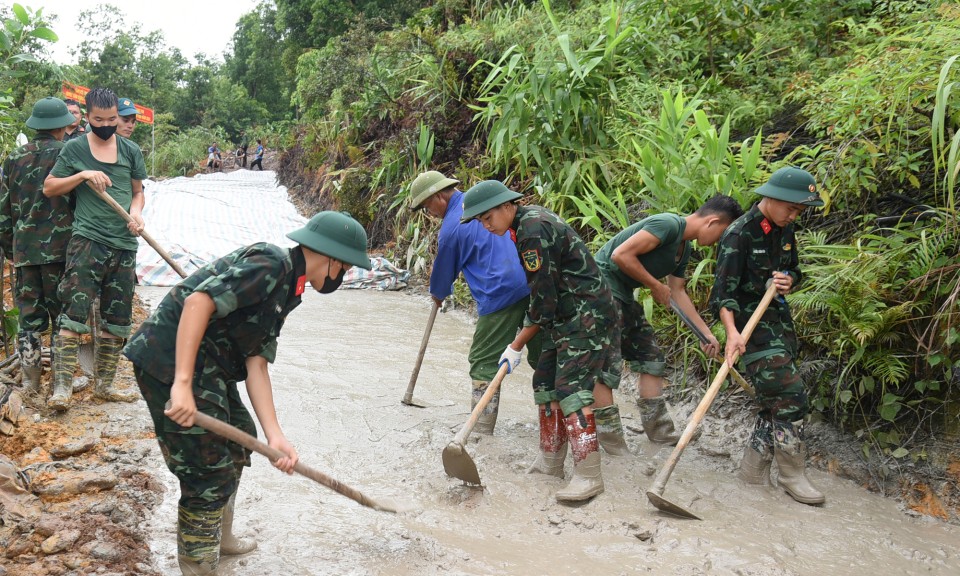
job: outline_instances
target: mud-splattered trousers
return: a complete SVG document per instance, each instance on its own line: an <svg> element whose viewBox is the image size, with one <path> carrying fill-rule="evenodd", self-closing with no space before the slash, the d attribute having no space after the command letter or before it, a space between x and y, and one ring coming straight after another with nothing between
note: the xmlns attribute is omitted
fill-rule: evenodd
<svg viewBox="0 0 960 576"><path fill-rule="evenodd" d="M260 355L271 363L275 360L278 335L288 313L301 303L296 281L304 274L305 265L300 247L287 250L263 242L235 251L203 267L175 287L131 338L123 352L134 365L134 372L153 419L156 435L168 467L180 480L180 505L191 510L219 510L236 490L242 468L249 465L249 451L197 427L183 428L162 414L174 381L176 334L186 298L195 291L209 295L216 307L198 351L193 378L193 394L199 411L226 422L256 436L253 419L239 397L237 383L246 379L246 359Z"/></svg>
<svg viewBox="0 0 960 576"><path fill-rule="evenodd" d="M640 374L647 374L655 376L663 376L666 371L665 357L658 345L653 328L646 320L642 306L636 301L624 301L614 297L618 315L618 324L620 328L620 350L622 358L627 362L633 372Z"/></svg>
<svg viewBox="0 0 960 576"><path fill-rule="evenodd" d="M556 215L540 206L519 206L510 230L527 277L531 292L528 316L543 331L543 350L533 377L534 399L538 405L557 400L565 416L594 403L593 386L600 380L613 389L619 386L621 363L619 352L619 337L612 294L587 246L571 227Z"/></svg>
<svg viewBox="0 0 960 576"><path fill-rule="evenodd" d="M63 144L45 132L39 132L35 140L16 149L4 160L0 185L0 244L6 257L12 260L17 272L15 302L20 311L20 332L41 332L57 321L61 308L56 289L63 275L67 245L71 237L73 213L67 197L46 198L43 193L43 183L56 162Z"/></svg>
<svg viewBox="0 0 960 576"><path fill-rule="evenodd" d="M59 296L62 303L62 311L59 322L61 327L80 334L88 333L90 329L86 322L93 302L100 298L100 329L120 338L128 337L131 330L131 318L136 279L135 268L137 251L115 249L94 240L75 235L71 240L67 250L67 265L59 290Z"/></svg>
<svg viewBox="0 0 960 576"><path fill-rule="evenodd" d="M794 290L802 281L793 224L782 228L765 218L756 205L727 229L719 243L716 275L710 301L714 313L718 315L721 308L726 308L734 313L737 329L741 332L765 293L767 283L775 270L792 275ZM807 395L795 364L798 343L789 306L785 299L778 297L773 300L746 345L746 352L742 359L746 367L746 374L754 385L761 418L790 422L802 419L808 411Z"/></svg>

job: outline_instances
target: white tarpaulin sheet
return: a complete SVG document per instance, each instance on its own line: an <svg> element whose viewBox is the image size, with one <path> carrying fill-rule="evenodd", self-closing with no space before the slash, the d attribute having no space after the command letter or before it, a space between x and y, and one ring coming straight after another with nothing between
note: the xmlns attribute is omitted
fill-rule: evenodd
<svg viewBox="0 0 960 576"><path fill-rule="evenodd" d="M307 223L289 200L286 188L277 183L274 171L257 171L239 170L228 173L201 174L191 178L181 177L158 182L145 181L145 206L143 214L147 232L189 275L204 265L240 247L259 242L267 242L286 247L296 245L284 235ZM343 288L371 288L381 290L397 290L405 288L410 272L397 268L383 257L373 257L373 270L351 269L344 281ZM141 285L174 286L182 279L146 241L140 238L137 256L136 274Z"/></svg>
<svg viewBox="0 0 960 576"><path fill-rule="evenodd" d="M306 221L288 199L287 189L276 182L275 172L240 170L229 173L217 173L175 178L158 182L145 181L145 206L143 214L147 232L166 250L188 275L203 265L240 247L259 242L267 242L282 246L295 245L284 235L304 225ZM141 237L137 257L137 277L142 285L173 286L182 279Z"/></svg>

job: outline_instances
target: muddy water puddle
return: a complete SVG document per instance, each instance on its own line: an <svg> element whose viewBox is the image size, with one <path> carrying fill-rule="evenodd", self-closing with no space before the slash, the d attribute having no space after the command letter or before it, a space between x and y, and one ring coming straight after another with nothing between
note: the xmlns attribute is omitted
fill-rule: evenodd
<svg viewBox="0 0 960 576"><path fill-rule="evenodd" d="M468 315L455 311L438 315L413 397L433 406L423 409L400 404L414 364L430 308L429 299L394 293L340 291L330 295L306 293L303 304L288 317L271 373L280 421L303 462L378 500L392 501L406 511L396 515L373 511L303 477L282 475L257 454L240 485L236 519L240 532L258 537L260 549L244 557L224 557L219 574L241 576L272 574L314 575L547 574L739 574L762 575L844 574L960 574L960 528L929 519L906 516L894 501L869 493L849 481L815 470L809 476L826 494L829 502L821 509L797 504L776 487L746 487L734 477L741 447L712 432L707 416L707 434L686 449L664 492L665 497L705 518L702 522L670 518L650 507L644 494L671 449L655 447L633 431L627 434L634 456L602 459L606 492L583 506L557 505L552 496L564 481L524 472L536 455L538 439L528 366L504 379L499 422L494 437L471 437L465 446L484 482L484 488L470 488L444 474L440 454L469 416L468 353L473 327ZM177 574L174 530L177 490L173 476L158 465L158 474L170 489L152 521L157 566L167 574ZM617 394L627 428L639 427L639 416L629 393Z"/></svg>

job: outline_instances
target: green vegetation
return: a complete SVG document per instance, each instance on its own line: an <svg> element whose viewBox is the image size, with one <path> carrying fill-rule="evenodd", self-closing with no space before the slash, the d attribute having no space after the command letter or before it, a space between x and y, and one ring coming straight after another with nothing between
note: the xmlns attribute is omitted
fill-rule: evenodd
<svg viewBox="0 0 960 576"><path fill-rule="evenodd" d="M960 158L960 110L956 88L960 65L960 3L947 1L785 0L471 0L364 2L275 0L243 16L222 64L202 54L191 63L158 36L108 24L80 48L80 65L61 69L43 64L41 41L55 39L40 13L0 12L11 24L0 35L0 79L19 74L17 86L0 93L0 143L8 147L29 99L55 91L60 80L109 85L158 110L156 162L164 174L182 174L200 161L195 149L212 139L236 141L240 130L254 126L272 148L283 150L280 177L307 205L348 209L366 224L373 244L387 248L395 262L421 274L429 268L434 224L407 209L408 183L426 167L456 175L467 187L481 179L498 178L570 220L594 247L648 212L692 210L713 193L730 194L746 206L753 201L751 191L783 164L799 165L816 174L828 206L803 215L801 242L808 283L791 298L800 326L804 369L815 409L862 437L865 451L891 458L923 458L922 439L943 429L957 431L955 406L960 390L960 230L956 197ZM640 292L658 330L680 337L672 352L677 365L703 375L707 364L684 329ZM701 249L690 281L695 302L703 309L712 282L713 250Z"/></svg>

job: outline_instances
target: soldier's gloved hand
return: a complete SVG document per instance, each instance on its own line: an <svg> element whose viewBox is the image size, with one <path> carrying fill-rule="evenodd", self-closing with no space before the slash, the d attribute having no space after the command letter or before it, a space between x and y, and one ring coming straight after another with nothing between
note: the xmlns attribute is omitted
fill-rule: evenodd
<svg viewBox="0 0 960 576"><path fill-rule="evenodd" d="M498 367L506 363L508 367L508 374L512 372L520 363L522 358L522 350L519 351L512 349L509 344L501 356L498 363Z"/></svg>

